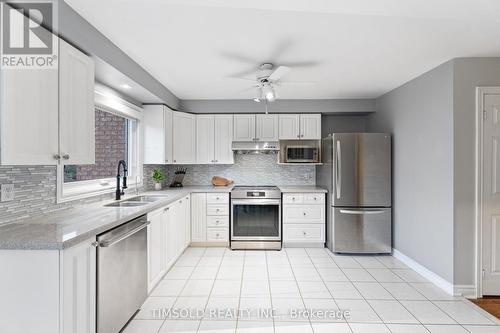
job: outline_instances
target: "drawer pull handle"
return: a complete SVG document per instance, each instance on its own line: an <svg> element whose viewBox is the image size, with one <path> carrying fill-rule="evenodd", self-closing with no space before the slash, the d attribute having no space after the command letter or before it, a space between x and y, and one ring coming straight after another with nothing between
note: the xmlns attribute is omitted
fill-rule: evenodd
<svg viewBox="0 0 500 333"><path fill-rule="evenodd" d="M219 224L221 222L218 220L216 220L216 224Z"/></svg>
<svg viewBox="0 0 500 333"><path fill-rule="evenodd" d="M317 197L314 197L314 200L317 200Z"/></svg>
<svg viewBox="0 0 500 333"><path fill-rule="evenodd" d="M292 201L295 201L295 197L292 197Z"/></svg>
<svg viewBox="0 0 500 333"><path fill-rule="evenodd" d="M218 208L215 210L218 212L221 210Z"/></svg>
<svg viewBox="0 0 500 333"><path fill-rule="evenodd" d="M221 235L218 233L217 232L216 237L219 237Z"/></svg>
<svg viewBox="0 0 500 333"><path fill-rule="evenodd" d="M216 196L216 200L219 200L221 198L217 197Z"/></svg>
<svg viewBox="0 0 500 333"><path fill-rule="evenodd" d="M306 216L306 212L303 212L303 216Z"/></svg>
<svg viewBox="0 0 500 333"><path fill-rule="evenodd" d="M307 234L306 231L303 231L303 235L305 236Z"/></svg>

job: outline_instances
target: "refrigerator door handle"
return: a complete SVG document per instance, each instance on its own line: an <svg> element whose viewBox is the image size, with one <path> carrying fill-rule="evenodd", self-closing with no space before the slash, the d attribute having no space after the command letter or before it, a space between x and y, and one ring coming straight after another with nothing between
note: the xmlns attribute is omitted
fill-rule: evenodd
<svg viewBox="0 0 500 333"><path fill-rule="evenodd" d="M356 210L346 209L342 209L341 208L340 213L346 214L357 215L368 215L381 214L385 212L384 210Z"/></svg>
<svg viewBox="0 0 500 333"><path fill-rule="evenodd" d="M336 160L335 167L336 195L336 199L340 199L341 195L342 183L341 174L342 170L341 161L342 156L341 155L341 147L340 142L338 139L336 142Z"/></svg>

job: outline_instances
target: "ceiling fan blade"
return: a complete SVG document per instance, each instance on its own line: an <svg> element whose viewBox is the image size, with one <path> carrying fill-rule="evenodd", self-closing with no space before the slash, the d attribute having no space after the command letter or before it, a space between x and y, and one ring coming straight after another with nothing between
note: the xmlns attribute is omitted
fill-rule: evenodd
<svg viewBox="0 0 500 333"><path fill-rule="evenodd" d="M317 81L280 81L276 84L279 85L284 85L295 84L312 85L317 84Z"/></svg>
<svg viewBox="0 0 500 333"><path fill-rule="evenodd" d="M288 67L296 68L303 67L312 67L317 66L321 64L321 62L317 61L304 61L300 62L287 62L282 65L284 65Z"/></svg>
<svg viewBox="0 0 500 333"><path fill-rule="evenodd" d="M291 71L291 68L284 66L280 66L269 75L268 80L273 81L277 81L279 80Z"/></svg>
<svg viewBox="0 0 500 333"><path fill-rule="evenodd" d="M233 76L227 76L223 78L233 79L249 81L256 82L256 79L254 78L243 77Z"/></svg>

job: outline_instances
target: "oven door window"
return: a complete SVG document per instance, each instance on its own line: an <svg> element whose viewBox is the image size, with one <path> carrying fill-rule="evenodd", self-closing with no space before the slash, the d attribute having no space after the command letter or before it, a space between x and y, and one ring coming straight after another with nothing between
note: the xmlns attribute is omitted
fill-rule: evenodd
<svg viewBox="0 0 500 333"><path fill-rule="evenodd" d="M280 207L279 203L275 204L233 203L232 218L232 239L253 239L257 240L268 239L281 239L280 214Z"/></svg>

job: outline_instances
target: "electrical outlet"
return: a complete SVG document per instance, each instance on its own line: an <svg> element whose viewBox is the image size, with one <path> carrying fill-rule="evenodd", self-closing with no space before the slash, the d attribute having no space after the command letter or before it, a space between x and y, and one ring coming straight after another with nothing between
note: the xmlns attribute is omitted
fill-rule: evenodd
<svg viewBox="0 0 500 333"><path fill-rule="evenodd" d="M0 187L1 196L0 200L1 202L5 202L14 200L14 184L2 184Z"/></svg>
<svg viewBox="0 0 500 333"><path fill-rule="evenodd" d="M304 179L307 180L311 180L312 178L312 174L310 173L305 173L304 175Z"/></svg>

